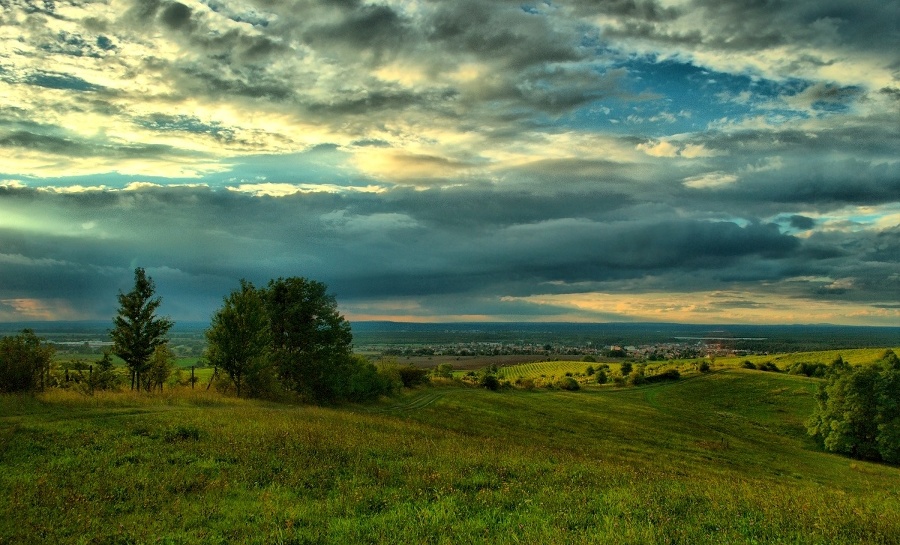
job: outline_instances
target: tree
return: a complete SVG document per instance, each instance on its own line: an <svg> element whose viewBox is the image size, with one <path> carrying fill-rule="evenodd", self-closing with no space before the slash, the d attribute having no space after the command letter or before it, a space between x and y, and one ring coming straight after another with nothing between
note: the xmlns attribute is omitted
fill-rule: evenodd
<svg viewBox="0 0 900 545"><path fill-rule="evenodd" d="M26 329L18 335L0 338L0 392L11 392L32 391L38 389L43 389L53 355L53 348L42 343L32 330Z"/></svg>
<svg viewBox="0 0 900 545"><path fill-rule="evenodd" d="M93 371L90 375L90 386L91 390L99 389L100 390L109 390L116 389L120 383L120 377L116 372L109 351L104 350L101 359L97 361Z"/></svg>
<svg viewBox="0 0 900 545"><path fill-rule="evenodd" d="M146 373L146 378L145 382L147 391L153 390L157 388L162 391L163 385L172 374L175 368L175 355L166 342L155 347L154 351L149 360Z"/></svg>
<svg viewBox="0 0 900 545"><path fill-rule="evenodd" d="M235 386L237 395L241 396L248 378L252 385L261 386L262 378L270 364L269 357L271 344L270 325L264 298L266 292L256 289L249 281L241 280L240 288L224 298L223 306L213 316L210 328L206 331L207 347L206 357L209 363L225 371ZM265 392L253 392L258 395Z"/></svg>
<svg viewBox="0 0 900 545"><path fill-rule="evenodd" d="M156 347L166 343L165 336L174 324L170 319L157 317L155 313L161 304L161 298L155 296L155 285L152 279L146 275L144 268L135 268L135 284L133 290L127 293L119 292L117 297L120 306L114 321L114 328L109 332L113 342L113 353L125 361L131 374L131 389L141 389L141 374L147 370L148 363Z"/></svg>
<svg viewBox="0 0 900 545"><path fill-rule="evenodd" d="M313 401L331 401L346 397L348 385L347 378L350 366L352 336L350 326L338 311L335 298L327 293L327 287L323 283L300 277L289 277L270 281L264 293L264 298L270 325L272 357L284 386Z"/></svg>
<svg viewBox="0 0 900 545"><path fill-rule="evenodd" d="M807 423L808 432L828 451L846 454L857 458L881 460L893 463L900 463L900 359L891 351L887 351L879 362L870 366L851 367L842 365L836 366L826 383L820 385L816 398L817 404L813 414Z"/></svg>

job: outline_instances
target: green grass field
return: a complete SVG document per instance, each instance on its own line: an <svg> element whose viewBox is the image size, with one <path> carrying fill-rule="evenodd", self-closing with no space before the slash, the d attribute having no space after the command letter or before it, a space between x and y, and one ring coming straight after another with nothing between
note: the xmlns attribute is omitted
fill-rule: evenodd
<svg viewBox="0 0 900 545"><path fill-rule="evenodd" d="M782 374L727 369L648 387L591 389L576 392L507 390L499 393L453 385L428 387L372 405L326 408L276 404L223 397L206 389L170 390L160 394L50 392L33 397L0 396L0 543L770 543L900 543L900 468L852 460L819 451L805 435L803 422L812 410L816 380Z"/></svg>

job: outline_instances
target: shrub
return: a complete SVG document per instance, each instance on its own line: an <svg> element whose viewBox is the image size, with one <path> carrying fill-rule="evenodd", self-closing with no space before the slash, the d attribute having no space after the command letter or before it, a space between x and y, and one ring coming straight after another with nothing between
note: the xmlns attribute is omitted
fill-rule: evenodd
<svg viewBox="0 0 900 545"><path fill-rule="evenodd" d="M596 371L594 367L592 366L588 366L585 372L586 376L592 376L594 375Z"/></svg>
<svg viewBox="0 0 900 545"><path fill-rule="evenodd" d="M382 395L393 393L393 382L390 376L380 373L376 366L361 356L354 356L352 362L348 385L347 398L352 401L365 401L375 399Z"/></svg>
<svg viewBox="0 0 900 545"><path fill-rule="evenodd" d="M709 362L704 360L699 363L698 370L702 373L706 373L710 371L710 366Z"/></svg>
<svg viewBox="0 0 900 545"><path fill-rule="evenodd" d="M608 381L608 376L605 370L600 370L600 371L596 373L596 382L599 384L606 384Z"/></svg>
<svg viewBox="0 0 900 545"><path fill-rule="evenodd" d="M436 377L449 379L453 377L453 368L452 364L448 363L439 364L434 370L432 374Z"/></svg>
<svg viewBox="0 0 900 545"><path fill-rule="evenodd" d="M428 370L410 365L398 368L399 375L404 387L411 388L428 382Z"/></svg>
<svg viewBox="0 0 900 545"><path fill-rule="evenodd" d="M768 361L758 365L757 368L762 371L773 372L780 372L781 370L772 361Z"/></svg>
<svg viewBox="0 0 900 545"><path fill-rule="evenodd" d="M627 379L627 384L633 386L644 384L646 381L645 373L645 369L643 365L636 367L628 376Z"/></svg>
<svg viewBox="0 0 900 545"><path fill-rule="evenodd" d="M486 388L492 391L497 391L500 387L500 382L496 376L492 374L488 373L481 376L478 383L480 387Z"/></svg>
<svg viewBox="0 0 900 545"><path fill-rule="evenodd" d="M644 377L644 381L647 383L654 383L666 381L670 381L679 380L681 376L679 371L675 369L670 369L658 374Z"/></svg>
<svg viewBox="0 0 900 545"><path fill-rule="evenodd" d="M757 368L755 364L749 360L744 360L746 361L742 362L742 367L745 369L756 370Z"/></svg>
<svg viewBox="0 0 900 545"><path fill-rule="evenodd" d="M516 380L516 385L519 387L526 390L534 390L536 386L535 381L530 378L521 378Z"/></svg>
<svg viewBox="0 0 900 545"><path fill-rule="evenodd" d="M577 380L570 376L567 376L562 378L555 383L555 386L563 390L576 391L580 389L580 386Z"/></svg>
<svg viewBox="0 0 900 545"><path fill-rule="evenodd" d="M622 375L625 376L629 375L632 371L633 366L631 362L626 361L621 364L620 370Z"/></svg>
<svg viewBox="0 0 900 545"><path fill-rule="evenodd" d="M802 375L809 377L823 378L829 373L829 367L823 363L817 363L797 362L790 367L788 371L789 374Z"/></svg>
<svg viewBox="0 0 900 545"><path fill-rule="evenodd" d="M582 360L583 362L594 363L597 361L595 357L591 355L586 355ZM589 369L591 368L590 366Z"/></svg>

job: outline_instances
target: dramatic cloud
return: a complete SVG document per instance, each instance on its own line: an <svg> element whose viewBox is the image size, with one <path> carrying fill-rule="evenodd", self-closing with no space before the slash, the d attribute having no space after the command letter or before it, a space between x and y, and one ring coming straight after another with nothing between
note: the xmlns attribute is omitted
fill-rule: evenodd
<svg viewBox="0 0 900 545"><path fill-rule="evenodd" d="M896 325L900 319L900 85L896 4L842 0L760 3L695 0L533 3L507 2L204 0L117 0L106 2L7 0L0 20L0 320L108 318L114 310L116 290L128 289L134 266L144 266L156 281L167 311L176 319L205 320L241 277L260 283L279 276L302 275L326 281L351 319L454 320L655 320L705 322L821 322Z"/></svg>

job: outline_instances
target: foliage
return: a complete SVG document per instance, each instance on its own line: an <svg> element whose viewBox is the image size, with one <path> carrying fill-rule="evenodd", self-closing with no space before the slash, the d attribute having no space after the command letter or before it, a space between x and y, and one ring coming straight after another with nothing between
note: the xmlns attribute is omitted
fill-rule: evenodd
<svg viewBox="0 0 900 545"><path fill-rule="evenodd" d="M796 375L804 375L808 377L823 378L828 374L829 366L823 363L818 362L814 363L810 362L796 362L788 368L788 373Z"/></svg>
<svg viewBox="0 0 900 545"><path fill-rule="evenodd" d="M595 377L598 384L606 384L608 381L608 376L606 370L601 370L597 372Z"/></svg>
<svg viewBox="0 0 900 545"><path fill-rule="evenodd" d="M479 378L478 382L479 386L487 389L493 391L499 390L501 385L499 380L495 374L489 373L483 373Z"/></svg>
<svg viewBox="0 0 900 545"><path fill-rule="evenodd" d="M318 402L336 401L346 396L348 385L347 381L350 362L352 337L350 325L338 311L335 298L327 293L326 284L300 277L272 279L264 291L263 296L268 315L272 345L271 356L284 387L311 401Z"/></svg>
<svg viewBox="0 0 900 545"><path fill-rule="evenodd" d="M668 369L663 372L653 375L649 375L644 377L644 383L654 383L679 380L681 376L679 371L676 369Z"/></svg>
<svg viewBox="0 0 900 545"><path fill-rule="evenodd" d="M572 377L563 377L555 383L555 387L564 390L572 391L576 391L580 389L580 385L576 379Z"/></svg>
<svg viewBox="0 0 900 545"><path fill-rule="evenodd" d="M398 367L398 374L405 388L412 388L427 383L429 379L428 376L428 370L411 365Z"/></svg>
<svg viewBox="0 0 900 545"><path fill-rule="evenodd" d="M175 355L167 344L161 344L156 347L148 363L145 384L148 391L158 389L162 392L163 386L175 370Z"/></svg>
<svg viewBox="0 0 900 545"><path fill-rule="evenodd" d="M95 363L93 372L89 376L90 383L89 384L91 391L98 390L116 390L121 384L121 377L116 371L112 360L111 355L108 351L104 351L102 358Z"/></svg>
<svg viewBox="0 0 900 545"><path fill-rule="evenodd" d="M26 329L17 335L0 338L0 392L18 392L39 390L44 387L46 378L53 356L53 348L43 344L31 329Z"/></svg>
<svg viewBox="0 0 900 545"><path fill-rule="evenodd" d="M710 363L705 360L700 362L698 366L698 370L702 373L706 373L710 371Z"/></svg>
<svg viewBox="0 0 900 545"><path fill-rule="evenodd" d="M362 356L354 355L351 360L346 398L352 401L367 401L375 399L382 395L392 394L394 387L393 382L389 376L379 372L377 367Z"/></svg>
<svg viewBox="0 0 900 545"><path fill-rule="evenodd" d="M227 373L234 385L238 396L246 393L255 397L266 397L276 387L273 383L274 374L271 369L269 354L271 348L270 325L264 299L265 294L246 280L241 280L239 288L224 298L223 306L216 311L205 334L207 341L206 359L211 364ZM249 385L249 391L245 390L245 385Z"/></svg>
<svg viewBox="0 0 900 545"><path fill-rule="evenodd" d="M286 391L315 403L369 399L391 391L394 383L390 376L379 376L379 370L367 361L354 358L351 349L352 336L349 324L338 311L336 301L323 283L299 277L272 279L265 288L257 288L243 279L239 288L224 298L223 305L214 315L206 336L208 343L206 359L226 373L237 394L276 399Z"/></svg>
<svg viewBox="0 0 900 545"><path fill-rule="evenodd" d="M762 371L773 372L779 372L781 371L779 367L772 361L767 361L756 365L757 369Z"/></svg>
<svg viewBox="0 0 900 545"><path fill-rule="evenodd" d="M449 363L440 363L433 371L433 375L436 377L449 379L453 378L453 365Z"/></svg>
<svg viewBox="0 0 900 545"><path fill-rule="evenodd" d="M826 450L864 459L881 460L892 463L900 463L900 360L893 351L887 351L882 360L873 365L852 367L836 366L828 381L820 386L816 397L817 405L807 424L808 431Z"/></svg>
<svg viewBox="0 0 900 545"><path fill-rule="evenodd" d="M125 293L119 292L118 296L119 308L113 322L115 327L109 332L113 342L113 353L123 359L128 367L132 378L132 388L141 389L142 374L148 370L148 363L156 348L166 342L165 336L174 324L170 319L157 317L156 313L161 303L161 298L155 296L155 285L152 279L147 276L143 268L137 267L135 271L135 285L131 292Z"/></svg>
<svg viewBox="0 0 900 545"><path fill-rule="evenodd" d="M630 372L627 377L627 384L631 386L638 386L643 384L646 382L645 371L645 366L639 365Z"/></svg>
<svg viewBox="0 0 900 545"><path fill-rule="evenodd" d="M585 375L590 377L594 375L596 371L594 367L592 366L588 366L585 371Z"/></svg>
<svg viewBox="0 0 900 545"><path fill-rule="evenodd" d="M741 365L744 369L756 370L757 368L755 364L751 361L747 360L744 360Z"/></svg>
<svg viewBox="0 0 900 545"><path fill-rule="evenodd" d="M632 372L633 366L631 362L625 361L626 362L622 362L620 367L620 371L623 376L627 376L628 375Z"/></svg>

